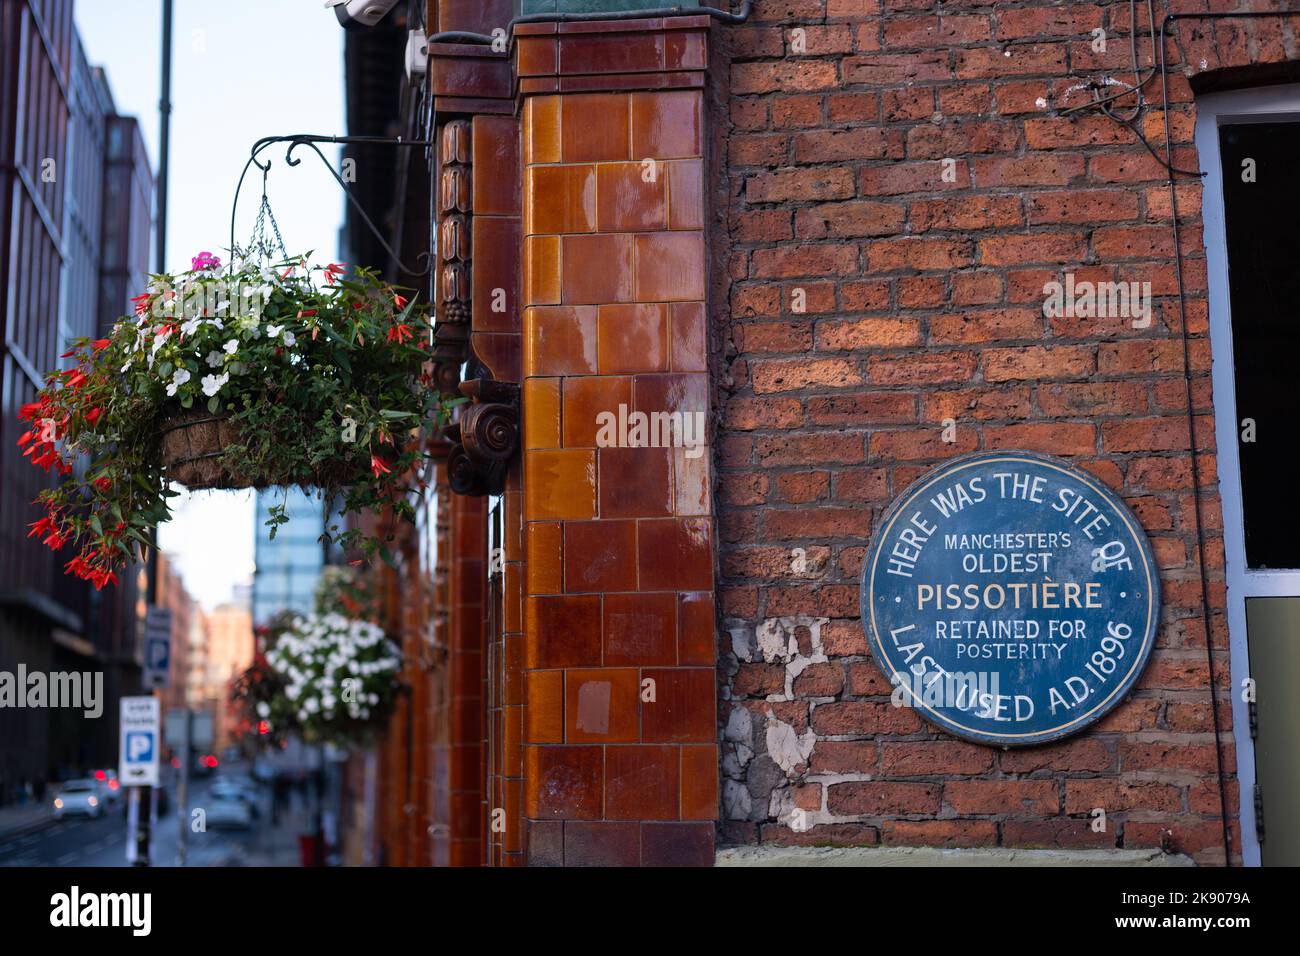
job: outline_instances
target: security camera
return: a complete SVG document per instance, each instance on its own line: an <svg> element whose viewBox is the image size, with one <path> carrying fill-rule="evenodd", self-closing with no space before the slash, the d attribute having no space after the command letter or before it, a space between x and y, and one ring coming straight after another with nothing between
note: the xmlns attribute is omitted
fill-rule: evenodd
<svg viewBox="0 0 1300 956"><path fill-rule="evenodd" d="M355 30L374 26L397 4L398 0L327 0L326 7L332 7L341 26L346 30Z"/></svg>

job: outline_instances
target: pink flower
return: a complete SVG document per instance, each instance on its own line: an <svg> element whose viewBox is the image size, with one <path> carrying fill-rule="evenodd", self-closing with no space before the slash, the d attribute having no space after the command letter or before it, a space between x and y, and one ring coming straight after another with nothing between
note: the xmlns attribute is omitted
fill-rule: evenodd
<svg viewBox="0 0 1300 956"><path fill-rule="evenodd" d="M201 251L198 255L192 258L192 271L215 271L220 269L221 265L221 259L208 251Z"/></svg>

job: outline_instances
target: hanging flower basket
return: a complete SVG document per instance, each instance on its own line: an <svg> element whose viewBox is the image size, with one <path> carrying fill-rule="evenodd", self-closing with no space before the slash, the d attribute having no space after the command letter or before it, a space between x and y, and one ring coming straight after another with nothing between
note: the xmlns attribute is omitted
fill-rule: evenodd
<svg viewBox="0 0 1300 956"><path fill-rule="evenodd" d="M255 661L236 681L231 696L242 714L241 727L265 742L278 743L293 734L310 743L328 743L342 748L367 742L385 726L402 686L398 678L403 661L399 650L375 621L362 616L376 613L376 607L366 596L369 589L353 568L326 567L317 586L314 611L304 617L287 611L258 631Z"/></svg>
<svg viewBox="0 0 1300 956"><path fill-rule="evenodd" d="M31 461L61 479L37 498L47 511L30 532L53 549L76 547L66 569L100 586L116 579L115 568L137 557L152 528L168 518L171 482L198 489L298 486L319 489L341 503L341 514L388 508L399 518L413 519L412 493L424 480L428 441L449 419L449 404L432 385L431 329L427 306L398 293L372 270L310 265L304 256L265 266L241 264L224 272L217 257L202 252L184 274L152 276L148 290L135 298L135 315L121 319L104 339L75 341L63 356L68 367L50 374L35 400L19 411L29 428L18 441ZM368 559L385 544L355 528L335 534L339 521L325 533L345 548L360 548ZM271 535L288 518L282 505L271 509Z"/></svg>

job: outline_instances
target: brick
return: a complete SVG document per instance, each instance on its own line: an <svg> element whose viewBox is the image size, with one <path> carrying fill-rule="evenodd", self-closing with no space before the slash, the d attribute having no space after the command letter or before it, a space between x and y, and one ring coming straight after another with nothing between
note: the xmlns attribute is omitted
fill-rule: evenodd
<svg viewBox="0 0 1300 956"><path fill-rule="evenodd" d="M912 708L896 707L888 702L842 701L817 706L812 714L811 723L812 729L819 735L901 734L914 733L922 728L922 721Z"/></svg>
<svg viewBox="0 0 1300 956"><path fill-rule="evenodd" d="M949 847L947 848L993 846L998 845L997 825L994 821L974 820L887 820L881 826L881 841L882 845Z"/></svg>
<svg viewBox="0 0 1300 956"><path fill-rule="evenodd" d="M934 345L983 342L1041 337L1043 329L1043 319L1040 311L1029 309L999 309L977 310L972 309L958 313L937 315L931 318L929 342Z"/></svg>
<svg viewBox="0 0 1300 956"><path fill-rule="evenodd" d="M900 356L884 355L872 355L868 361L868 373L872 382L878 385L932 385L947 382L955 383L968 381L972 377L978 360L977 356L968 351L955 351L941 352L933 350L924 351Z"/></svg>
<svg viewBox="0 0 1300 956"><path fill-rule="evenodd" d="M845 322L820 322L816 330L818 349L829 350L852 350L874 348L891 348L918 345L921 341L920 323L913 319L868 318L860 320Z"/></svg>
<svg viewBox="0 0 1300 956"><path fill-rule="evenodd" d="M937 812L940 804L940 785L936 783L867 782L849 782L831 785L827 793L827 807L833 813L840 815L853 815L876 816L930 814Z"/></svg>
<svg viewBox="0 0 1300 956"><path fill-rule="evenodd" d="M1034 815L1043 816L1055 815L1059 808L1059 787L1055 780L950 780L945 783L943 789L943 801L959 814L1006 814L1014 816Z"/></svg>
<svg viewBox="0 0 1300 956"><path fill-rule="evenodd" d="M849 275L856 271L858 256L856 247L849 245L795 245L768 249L758 249L753 254L754 275L759 278L841 275Z"/></svg>
<svg viewBox="0 0 1300 956"><path fill-rule="evenodd" d="M986 747L957 741L922 741L902 743L887 742L881 745L881 774L888 777L975 775L987 772L993 768L994 752Z"/></svg>
<svg viewBox="0 0 1300 956"><path fill-rule="evenodd" d="M1096 367L1096 347L1083 345L1050 347L1037 346L1009 349L987 349L984 354L984 373L986 381L1003 381L1019 379L1079 378L1094 374Z"/></svg>
<svg viewBox="0 0 1300 956"><path fill-rule="evenodd" d="M751 202L780 202L845 199L851 198L855 194L854 173L848 168L799 168L754 175L746 181L745 188L746 198Z"/></svg>
<svg viewBox="0 0 1300 956"><path fill-rule="evenodd" d="M839 388L861 385L862 379L855 360L847 359L805 359L783 361L771 360L754 363L753 372L753 388L759 394L800 390L811 386Z"/></svg>
<svg viewBox="0 0 1300 956"><path fill-rule="evenodd" d="M880 272L904 269L929 270L948 270L968 265L973 261L973 246L969 239L928 239L908 237L882 240L870 243L864 249L869 271Z"/></svg>
<svg viewBox="0 0 1300 956"><path fill-rule="evenodd" d="M822 205L796 211L795 217L795 231L801 238L812 239L845 237L850 238L895 235L902 231L906 216L904 207L890 203L857 201Z"/></svg>
<svg viewBox="0 0 1300 956"><path fill-rule="evenodd" d="M857 129L839 130L835 129L813 131L797 134L793 140L793 156L796 163L822 163L869 159L902 158L902 139L882 128L869 127Z"/></svg>

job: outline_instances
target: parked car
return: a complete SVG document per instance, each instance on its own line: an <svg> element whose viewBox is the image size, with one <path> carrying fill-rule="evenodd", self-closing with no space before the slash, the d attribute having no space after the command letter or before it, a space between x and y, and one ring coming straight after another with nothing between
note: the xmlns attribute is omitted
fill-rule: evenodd
<svg viewBox="0 0 1300 956"><path fill-rule="evenodd" d="M231 798L212 798L206 804L206 824L209 829L248 829L252 823L252 810L243 800Z"/></svg>
<svg viewBox="0 0 1300 956"><path fill-rule="evenodd" d="M100 796L100 788L93 779L75 779L64 782L53 802L56 819L61 819L70 814L84 815L94 818L100 817L104 808L104 803Z"/></svg>
<svg viewBox="0 0 1300 956"><path fill-rule="evenodd" d="M115 770L105 768L93 771L92 776L100 791L101 802L116 804L122 796L121 786Z"/></svg>
<svg viewBox="0 0 1300 956"><path fill-rule="evenodd" d="M257 816L258 810L259 795L256 787L247 778L231 777L224 777L215 781L209 789L209 794L213 799L230 800L238 800L248 806L253 816Z"/></svg>

